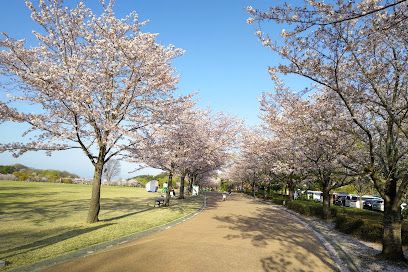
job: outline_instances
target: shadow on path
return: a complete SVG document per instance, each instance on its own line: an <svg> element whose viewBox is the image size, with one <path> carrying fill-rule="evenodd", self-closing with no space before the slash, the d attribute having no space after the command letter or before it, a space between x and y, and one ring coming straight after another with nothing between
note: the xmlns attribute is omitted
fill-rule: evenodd
<svg viewBox="0 0 408 272"><path fill-rule="evenodd" d="M239 231L239 234L231 234L224 237L226 240L237 239L250 240L254 247L265 247L273 245L274 248L279 248L273 255L260 259L264 271L288 271L301 272L316 271L315 262L308 256L313 255L328 267L335 271L339 270L334 264L330 262L330 258L324 247L319 245L318 239L311 233L303 228L299 223L293 221L285 212L273 207L265 205L265 207L255 209L251 216L247 216L231 214L230 216L215 216L214 218L219 221L225 223L219 228L228 228L235 231ZM294 267L294 259L298 265ZM255 203L259 205L263 204Z"/></svg>

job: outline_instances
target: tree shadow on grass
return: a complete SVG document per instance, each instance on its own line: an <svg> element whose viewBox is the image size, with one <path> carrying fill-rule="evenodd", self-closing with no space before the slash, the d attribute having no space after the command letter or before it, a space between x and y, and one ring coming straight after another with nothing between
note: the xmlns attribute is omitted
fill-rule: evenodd
<svg viewBox="0 0 408 272"><path fill-rule="evenodd" d="M35 225L43 225L65 219L76 213L82 213L89 208L89 200L79 199L68 200L64 199L53 199L49 198L49 194L44 194L40 193L35 195L39 199L32 201L26 199L28 198L19 199L1 204L0 218L2 219L2 223L7 223L7 221L15 222L17 220L27 220L31 222ZM106 216L110 213L124 213L116 216L119 219L132 213L135 214L146 209L148 201L154 202L153 197L152 199L119 197L120 198L101 198L101 216Z"/></svg>
<svg viewBox="0 0 408 272"><path fill-rule="evenodd" d="M108 224L98 225L94 226L85 228L75 229L63 232L56 235L39 240L23 245L8 249L0 251L0 255L6 253L6 255L1 255L0 258L4 259L20 254L25 253L45 247L65 240L87 233L112 225L112 223Z"/></svg>
<svg viewBox="0 0 408 272"><path fill-rule="evenodd" d="M226 240L237 239L250 240L254 247L266 247L273 242L278 242L280 251L260 260L263 267L264 271L290 271L303 272L316 270L317 263L309 256L313 255L333 271L338 271L337 267L327 260L330 258L323 246L317 246L320 242L316 237L291 218L289 215L275 207L265 206L265 208L257 208L254 212L252 216L235 215L227 216L216 216L215 219L225 223L219 228L228 228L235 231L239 231L239 234L231 234L224 237ZM301 264L301 267L290 266L294 260Z"/></svg>
<svg viewBox="0 0 408 272"><path fill-rule="evenodd" d="M133 215L149 211L154 209L154 207L149 207L149 208L142 210L137 211L125 214L122 215L109 218L100 220L100 222L110 222L116 220L122 219Z"/></svg>

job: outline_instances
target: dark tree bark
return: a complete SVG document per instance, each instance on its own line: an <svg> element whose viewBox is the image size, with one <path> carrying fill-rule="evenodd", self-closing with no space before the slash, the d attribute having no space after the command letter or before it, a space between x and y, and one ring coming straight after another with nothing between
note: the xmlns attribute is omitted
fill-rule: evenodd
<svg viewBox="0 0 408 272"><path fill-rule="evenodd" d="M199 175L198 174L194 174L196 175L193 175L192 184L192 186L197 184L197 179Z"/></svg>
<svg viewBox="0 0 408 272"><path fill-rule="evenodd" d="M289 199L287 200L291 201L294 200L295 184L292 179L289 179L288 183L287 181L288 193L288 197Z"/></svg>
<svg viewBox="0 0 408 272"><path fill-rule="evenodd" d="M268 196L270 197L271 196L272 184L272 179L269 179L268 186Z"/></svg>
<svg viewBox="0 0 408 272"><path fill-rule="evenodd" d="M87 219L87 223L94 223L99 221L98 214L99 216L100 206L100 193L103 170L103 168L105 163L104 158L105 160L105 152L106 152L104 147L102 147L99 152L98 160L95 164L94 176L92 186L92 194L90 202L90 207L88 213Z"/></svg>
<svg viewBox="0 0 408 272"><path fill-rule="evenodd" d="M264 184L264 199L267 199L268 191L266 184L265 186Z"/></svg>
<svg viewBox="0 0 408 272"><path fill-rule="evenodd" d="M186 198L184 197L185 177L187 175L183 174L182 174L180 178L180 184L179 197L177 198L182 199Z"/></svg>
<svg viewBox="0 0 408 272"><path fill-rule="evenodd" d="M384 209L384 214L383 221L384 225L383 238L383 247L381 255L386 259L391 260L398 261L405 260L402 248L402 239L401 235L402 219L400 203L400 199L397 195L397 180L393 179L386 184L389 185L385 188Z"/></svg>
<svg viewBox="0 0 408 272"><path fill-rule="evenodd" d="M323 205L322 210L323 208L323 215L322 213L323 219L329 219L331 215L330 212L330 189L325 183L325 185L323 188Z"/></svg>
<svg viewBox="0 0 408 272"><path fill-rule="evenodd" d="M194 179L192 174L189 174L188 177L189 182L188 183L188 191L191 196L192 193L193 179Z"/></svg>
<svg viewBox="0 0 408 272"><path fill-rule="evenodd" d="M170 192L172 189L173 188L172 183L172 179L173 175L172 172L169 172L168 179L168 189L166 193L165 202L165 206L169 206L170 202Z"/></svg>
<svg viewBox="0 0 408 272"><path fill-rule="evenodd" d="M389 260L394 260L396 261L405 260L402 248L402 239L401 234L402 218L400 210L394 210L390 202L385 201L384 210L384 222L383 243L383 247L381 255L385 258Z"/></svg>

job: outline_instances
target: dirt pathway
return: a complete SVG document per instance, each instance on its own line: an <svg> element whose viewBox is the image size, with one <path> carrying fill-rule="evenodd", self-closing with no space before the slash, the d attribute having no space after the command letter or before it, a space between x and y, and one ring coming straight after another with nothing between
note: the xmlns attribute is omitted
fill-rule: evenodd
<svg viewBox="0 0 408 272"><path fill-rule="evenodd" d="M226 201L222 203L220 194L208 194L208 208L192 219L159 233L92 255L53 267L45 271L49 272L72 271L206 271L292 271L296 272L317 271L337 271L336 266L324 248L313 234L302 225L295 221L285 212L273 206L255 201L248 197L237 194L233 195Z"/></svg>

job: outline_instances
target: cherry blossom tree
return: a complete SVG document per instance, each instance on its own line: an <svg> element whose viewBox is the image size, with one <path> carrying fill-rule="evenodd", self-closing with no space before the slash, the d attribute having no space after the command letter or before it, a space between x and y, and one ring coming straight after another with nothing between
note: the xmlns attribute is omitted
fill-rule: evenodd
<svg viewBox="0 0 408 272"><path fill-rule="evenodd" d="M175 101L173 93L177 81L170 60L182 54L181 50L171 46L162 46L156 42L157 34L141 32L144 22L139 22L138 15L134 12L123 19L116 18L113 9L113 1L103 5L103 12L97 16L81 2L74 8L64 7L61 0L44 0L36 7L32 2L26 1L33 20L43 29L39 32L33 32L38 42L36 46L27 46L24 40L15 40L5 33L0 41L0 72L2 76L9 79L4 88L9 94L7 101L0 102L0 113L1 119L28 124L29 128L25 135L30 133L32 142L1 144L0 151L9 151L18 156L28 151L45 150L49 152L74 148L80 148L88 158L94 167L94 177L90 207L87 222L97 222L100 208L100 189L102 173L105 164L113 157L123 154L129 146L137 145L137 136L141 136L151 124L160 123L164 114ZM28 112L21 104L33 106L34 112Z"/></svg>
<svg viewBox="0 0 408 272"><path fill-rule="evenodd" d="M203 116L202 122L197 123L194 132L198 144L195 146L194 157L191 158L187 166L187 170L190 180L189 187L190 192L192 186L196 181L198 177L203 178L207 176L210 176L217 171L220 171L229 165L233 159L233 150L237 147L242 124L239 120L220 113L216 114L209 113L207 116Z"/></svg>
<svg viewBox="0 0 408 272"><path fill-rule="evenodd" d="M296 187L301 183L305 176L304 165L304 158L301 151L301 147L294 136L298 134L294 117L295 115L304 113L304 102L294 95L289 93L279 81L277 80L275 94L269 93L264 93L260 102L262 125L266 135L269 135L267 150L271 163L269 170L272 179L281 181L288 190L289 194L289 201L293 200Z"/></svg>
<svg viewBox="0 0 408 272"><path fill-rule="evenodd" d="M247 129L241 133L241 140L239 149L239 153L234 157L236 157L234 165L229 169L231 178L236 182L242 182L242 188L244 184L248 184L250 187L254 198L256 195L256 187L262 183L262 176L265 172L266 158L267 153L264 148L266 142L263 136L261 131L257 129L249 130L251 129Z"/></svg>
<svg viewBox="0 0 408 272"><path fill-rule="evenodd" d="M169 187L172 187L172 178L174 174L180 175L180 194L179 198L184 198L185 179L187 175L192 176L191 187L198 176L206 176L217 170L224 165L229 157L228 153L235 141L238 129L237 122L230 118L223 115L213 115L208 111L194 109L191 104L187 106L179 108L179 111L171 110L171 122L162 126L157 127L143 145L134 148L132 159L148 166L164 170L169 173ZM165 204L169 205L170 198L168 193Z"/></svg>
<svg viewBox="0 0 408 272"><path fill-rule="evenodd" d="M193 120L195 113L192 108L194 104L191 100L186 100L184 104L173 105L172 110L167 112L167 118L168 122L154 126L152 130L144 137L140 144L131 148L127 160L140 164L142 168L148 166L168 172L168 188L165 200L165 205L170 206L170 192L173 188L173 176L178 173L184 171L185 160L189 150L192 145L189 131L186 129Z"/></svg>
<svg viewBox="0 0 408 272"><path fill-rule="evenodd" d="M282 141L289 143L286 150L292 162L296 167L296 172L290 172L289 176L295 174L296 177L303 177L307 176L317 180L323 192L323 217L327 219L330 215L329 211L330 201L330 191L350 183L353 181L344 165L348 160L348 155L352 149L356 149L354 140L348 132L349 120L343 107L339 106L336 102L337 98L326 92L319 92L304 99L299 95L293 93L281 87L282 91L275 95L269 94L265 94L261 103L267 125ZM282 112L277 116L278 112Z"/></svg>
<svg viewBox="0 0 408 272"><path fill-rule="evenodd" d="M401 224L402 220L400 208L401 199L408 189L408 175L406 162L408 157L408 139L407 126L408 118L407 87L408 45L407 18L408 2L385 0L337 1L333 4L313 0L304 2L303 6L292 7L288 4L272 7L267 11L262 11L249 7L250 17L248 23L267 21L271 20L277 23L284 23L290 28L281 32L281 40L263 33L261 28L256 32L263 44L278 54L288 62L269 69L272 77L276 78L276 72L300 75L336 94L349 115L351 132L359 141L359 145L364 151L354 163L347 165L351 171L359 172L364 171L385 201L383 244L382 256L387 259L396 260L404 259L401 237ZM364 15L353 18L352 14Z"/></svg>

